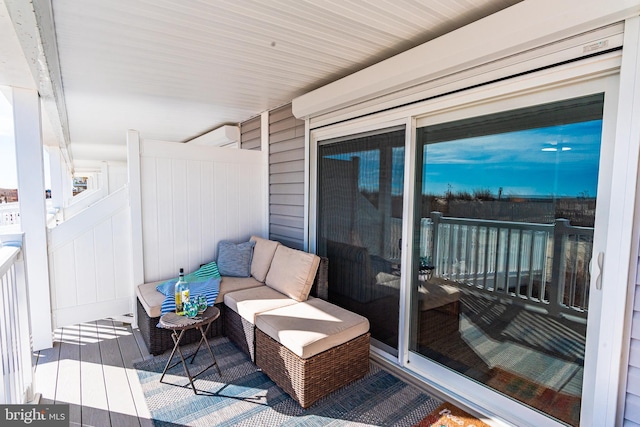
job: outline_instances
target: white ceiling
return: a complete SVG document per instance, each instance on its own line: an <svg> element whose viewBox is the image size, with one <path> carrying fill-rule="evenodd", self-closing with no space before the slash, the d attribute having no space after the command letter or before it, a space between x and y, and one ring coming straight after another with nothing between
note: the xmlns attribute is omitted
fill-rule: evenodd
<svg viewBox="0 0 640 427"><path fill-rule="evenodd" d="M108 0L51 0L60 71L69 126L70 150L77 167L91 160L124 160L126 129L138 129L143 138L186 141L223 124L241 122L264 111L289 102L295 97L514 4L520 0L253 0Z"/></svg>

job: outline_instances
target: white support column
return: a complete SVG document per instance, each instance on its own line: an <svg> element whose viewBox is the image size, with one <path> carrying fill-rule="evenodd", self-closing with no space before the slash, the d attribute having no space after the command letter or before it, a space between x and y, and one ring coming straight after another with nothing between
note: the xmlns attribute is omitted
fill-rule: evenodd
<svg viewBox="0 0 640 427"><path fill-rule="evenodd" d="M265 206L265 222L264 237L268 239L270 235L270 198L269 175L269 154L270 150L269 139L269 111L266 111L261 114L261 151L263 156L264 178L264 191L263 189L264 198L263 202Z"/></svg>
<svg viewBox="0 0 640 427"><path fill-rule="evenodd" d="M34 351L52 347L52 327L50 289L47 247L46 212L40 101L37 91L28 89L12 88L15 140L21 220L21 227L25 235L24 249L25 259L25 267L29 297L33 345Z"/></svg>
<svg viewBox="0 0 640 427"><path fill-rule="evenodd" d="M142 222L141 179L140 155L141 145L139 134L136 130L128 130L127 135L127 150L128 180L130 204L131 226L131 232L132 240L131 244L132 252L132 276L134 287L144 283L144 262ZM133 292L132 310L134 314L134 327L137 327L138 323L136 305L136 293Z"/></svg>

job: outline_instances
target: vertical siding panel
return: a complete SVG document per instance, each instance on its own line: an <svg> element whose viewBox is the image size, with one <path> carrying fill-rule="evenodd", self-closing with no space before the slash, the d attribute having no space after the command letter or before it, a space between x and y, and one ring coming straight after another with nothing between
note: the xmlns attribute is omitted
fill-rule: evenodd
<svg viewBox="0 0 640 427"><path fill-rule="evenodd" d="M201 233L201 249L204 258L202 262L209 262L215 259L215 248L212 248L212 242L217 242L214 224L215 212L215 206L216 202L215 197L214 170L215 166L213 162L204 162L202 166L201 185L202 198L201 203L201 216L202 220Z"/></svg>
<svg viewBox="0 0 640 427"><path fill-rule="evenodd" d="M115 267L114 262L114 247L112 221L110 218L98 225L94 230L94 248L96 268L96 274L97 296L98 301L110 300L115 298L115 284L114 271Z"/></svg>
<svg viewBox="0 0 640 427"><path fill-rule="evenodd" d="M203 262L201 248L201 239L200 224L202 224L201 193L201 187L202 181L201 168L202 162L198 161L190 161L187 166L186 177L186 209L188 210L186 227L187 225L188 247L187 245L188 254L187 265L198 265Z"/></svg>
<svg viewBox="0 0 640 427"><path fill-rule="evenodd" d="M74 241L74 253L76 268L76 279L74 283L82 285L76 287L77 299L79 305L92 303L97 301L96 271L95 264L95 247L93 231L90 231L83 234Z"/></svg>
<svg viewBox="0 0 640 427"><path fill-rule="evenodd" d="M178 268L184 268L187 273L189 272L188 264L189 244L187 230L187 223L192 220L189 216L189 210L187 206L187 196L186 192L187 184L187 174L188 162L181 159L174 159L172 162L172 190L170 200L173 206L172 228L174 239L173 247L174 259L174 275L178 275Z"/></svg>
<svg viewBox="0 0 640 427"><path fill-rule="evenodd" d="M130 215L127 209L121 209L112 219L113 241L114 277L113 275L115 294L115 298L123 298L131 295L130 285L134 279L131 276L132 266L131 243L130 245L131 228Z"/></svg>
<svg viewBox="0 0 640 427"><path fill-rule="evenodd" d="M73 241L56 249L52 256L55 261L54 265L56 301L56 309L72 307L78 304L76 288L76 284L75 269L76 263L74 245Z"/></svg>
<svg viewBox="0 0 640 427"><path fill-rule="evenodd" d="M175 267L174 256L174 252L165 249L174 247L173 224L174 219L172 209L173 209L172 194L173 189L172 180L172 163L170 159L162 158L156 158L156 176L154 182L158 190L156 202L158 204L149 206L157 212L158 226L155 236L148 236L151 244L153 244L153 240L157 240L156 244L158 249L158 271L163 272L160 276L155 276L150 280L160 280L164 278L173 277L177 271ZM145 241L145 252L149 243ZM145 188L142 189L144 194L147 182L144 182ZM146 217L143 214L143 223Z"/></svg>
<svg viewBox="0 0 640 427"><path fill-rule="evenodd" d="M143 260L145 267L145 275L147 270L158 271L159 267L159 219L157 210L155 208L156 200L158 200L157 187L157 182L156 159L143 157L140 162L141 166L141 182L145 182L145 189L141 193L141 206L144 216L142 224L143 234ZM154 280L148 277L145 277L145 281Z"/></svg>
<svg viewBox="0 0 640 427"><path fill-rule="evenodd" d="M293 248L304 249L304 121L296 119L293 115L290 104L270 112L269 121L269 189L269 226L270 238Z"/></svg>
<svg viewBox="0 0 640 427"><path fill-rule="evenodd" d="M225 184L224 186L217 184L225 182L225 176L227 176L228 165L223 163L215 164L213 181L214 183L214 195L213 199L218 205L227 203L227 194L229 189ZM225 240L230 239L230 234L227 225L228 210L224 209L222 210L218 209L215 216L213 218L215 234L217 238L216 241Z"/></svg>

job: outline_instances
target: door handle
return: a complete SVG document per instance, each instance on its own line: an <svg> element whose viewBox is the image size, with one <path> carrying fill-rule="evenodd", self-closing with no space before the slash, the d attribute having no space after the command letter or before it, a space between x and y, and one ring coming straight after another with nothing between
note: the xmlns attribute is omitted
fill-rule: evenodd
<svg viewBox="0 0 640 427"><path fill-rule="evenodd" d="M602 288L602 273L604 254L603 252L598 252L595 257L593 257L591 262L589 266L589 270L590 274L594 275L595 273L596 277L595 283L596 289L601 290Z"/></svg>

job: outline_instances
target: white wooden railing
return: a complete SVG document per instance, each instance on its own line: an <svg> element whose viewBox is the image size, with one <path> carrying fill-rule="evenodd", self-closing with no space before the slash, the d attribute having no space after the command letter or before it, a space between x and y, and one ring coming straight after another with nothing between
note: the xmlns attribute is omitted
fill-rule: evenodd
<svg viewBox="0 0 640 427"><path fill-rule="evenodd" d="M11 203L0 203L0 227L4 226L15 225L20 224L19 202L13 202Z"/></svg>
<svg viewBox="0 0 640 427"><path fill-rule="evenodd" d="M0 350L2 365L0 388L0 404L22 404L33 400L33 376L31 334L28 298L21 247L22 235L14 236L1 235L0 239L5 242L0 244L0 307Z"/></svg>
<svg viewBox="0 0 640 427"><path fill-rule="evenodd" d="M593 239L593 228L571 226L567 219L557 219L554 224L541 224L445 217L440 212L433 212L430 218L421 218L421 263L432 267L434 276L464 284L476 290L543 306L548 312L586 318L590 277L588 268L591 258Z"/></svg>

